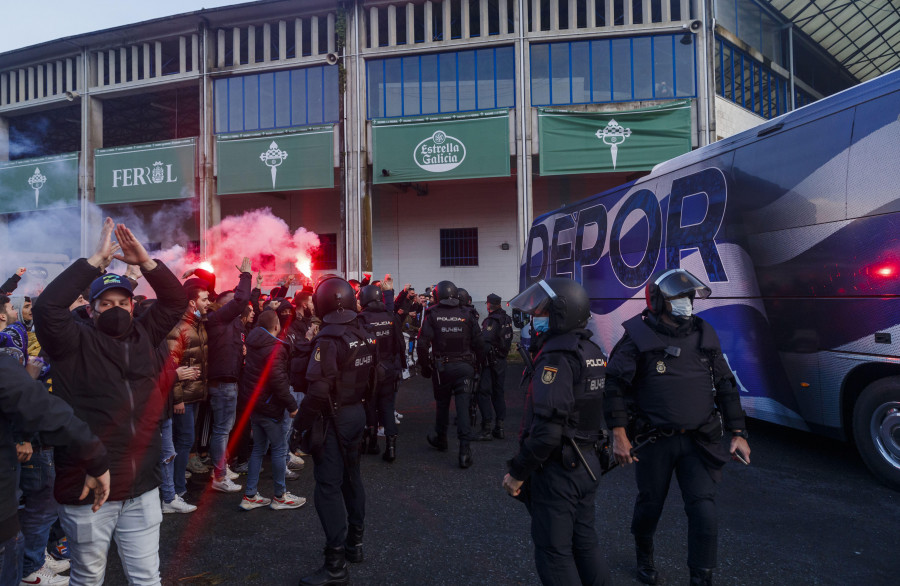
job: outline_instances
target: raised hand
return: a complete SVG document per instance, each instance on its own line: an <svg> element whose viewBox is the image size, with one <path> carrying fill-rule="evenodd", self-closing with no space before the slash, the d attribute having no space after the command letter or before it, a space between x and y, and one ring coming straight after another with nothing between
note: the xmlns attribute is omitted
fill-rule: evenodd
<svg viewBox="0 0 900 586"><path fill-rule="evenodd" d="M26 267L19 267L16 271L16 273L15 274L20 277L27 271Z"/></svg>
<svg viewBox="0 0 900 586"><path fill-rule="evenodd" d="M115 235L121 249L122 254L113 257L130 265L140 265L142 269L149 271L156 268L156 262L152 260L142 244L124 224L118 224L115 229Z"/></svg>
<svg viewBox="0 0 900 586"><path fill-rule="evenodd" d="M235 267L242 273L251 273L252 269L250 259L247 257L243 257L241 265L239 267Z"/></svg>
<svg viewBox="0 0 900 586"><path fill-rule="evenodd" d="M115 225L111 218L107 216L101 228L100 237L95 252L91 257L87 259L88 263L102 271L106 269L112 261L116 252L120 250L120 244L112 242L112 236Z"/></svg>

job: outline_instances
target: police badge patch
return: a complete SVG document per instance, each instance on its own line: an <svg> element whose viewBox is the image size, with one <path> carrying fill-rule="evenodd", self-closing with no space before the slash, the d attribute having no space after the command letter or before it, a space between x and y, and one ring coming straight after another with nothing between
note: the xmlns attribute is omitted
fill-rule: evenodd
<svg viewBox="0 0 900 586"><path fill-rule="evenodd" d="M314 354L314 360L318 362L322 361L321 360L320 353L320 348L317 347Z"/></svg>
<svg viewBox="0 0 900 586"><path fill-rule="evenodd" d="M541 380L544 384L551 384L554 382L558 369L549 366L545 366L542 373Z"/></svg>
<svg viewBox="0 0 900 586"><path fill-rule="evenodd" d="M661 374L665 373L666 371L666 366L664 362L662 361L658 361L656 365L656 371Z"/></svg>

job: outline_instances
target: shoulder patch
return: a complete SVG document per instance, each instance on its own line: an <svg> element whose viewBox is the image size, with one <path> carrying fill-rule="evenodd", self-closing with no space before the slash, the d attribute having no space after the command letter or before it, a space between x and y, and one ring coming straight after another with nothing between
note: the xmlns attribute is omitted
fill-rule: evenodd
<svg viewBox="0 0 900 586"><path fill-rule="evenodd" d="M314 359L316 362L320 362L321 361L320 348L318 347L317 346L314 355Z"/></svg>
<svg viewBox="0 0 900 586"><path fill-rule="evenodd" d="M552 384L556 377L558 369L550 366L545 366L542 373L541 380L545 384Z"/></svg>

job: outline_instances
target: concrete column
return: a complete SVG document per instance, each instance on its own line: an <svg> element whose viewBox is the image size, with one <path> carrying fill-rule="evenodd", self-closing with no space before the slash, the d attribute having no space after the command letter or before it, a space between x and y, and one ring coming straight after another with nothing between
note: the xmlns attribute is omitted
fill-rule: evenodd
<svg viewBox="0 0 900 586"><path fill-rule="evenodd" d="M214 121L213 78L207 74L213 64L213 36L205 24L200 31L200 58L199 62L200 80L199 90L200 124L197 146L199 223L200 253L204 259L208 255L210 244L205 238L210 227L221 221L221 211L218 199L215 195L214 156Z"/></svg>
<svg viewBox="0 0 900 586"><path fill-rule="evenodd" d="M216 63L218 68L225 68L225 47L226 33L224 29L219 29L217 32L217 48Z"/></svg>
<svg viewBox="0 0 900 586"><path fill-rule="evenodd" d="M541 0L532 0L532 12L531 25L530 32L539 32L541 29ZM523 17L522 21L523 23L525 19ZM527 27L525 30L528 31Z"/></svg>
<svg viewBox="0 0 900 586"><path fill-rule="evenodd" d="M132 68L131 81L139 81L139 53L137 45L131 45ZM196 61L193 62L196 63Z"/></svg>
<svg viewBox="0 0 900 586"><path fill-rule="evenodd" d="M0 161L8 161L10 152L9 135L9 123L7 118L0 117Z"/></svg>
<svg viewBox="0 0 900 586"><path fill-rule="evenodd" d="M335 14L332 12L328 13L326 22L327 38L327 53L333 53L336 51L335 36Z"/></svg>
<svg viewBox="0 0 900 586"><path fill-rule="evenodd" d="M159 79L162 75L162 43L158 41L154 43L155 47L155 59L154 76Z"/></svg>
<svg viewBox="0 0 900 586"><path fill-rule="evenodd" d="M104 85L105 71L105 64L103 51L95 54L96 60L97 81L96 84L97 87L101 87Z"/></svg>
<svg viewBox="0 0 900 586"><path fill-rule="evenodd" d="M295 58L299 58L302 57L302 44L303 34L302 19L296 18L294 23L295 33Z"/></svg>
<svg viewBox="0 0 900 586"><path fill-rule="evenodd" d="M500 35L510 34L513 31L508 30L508 15L507 2L500 2L498 6L499 8L498 15L499 25L499 29L498 31ZM518 4L514 2L514 6L518 6Z"/></svg>
<svg viewBox="0 0 900 586"><path fill-rule="evenodd" d="M366 127L364 62L359 55L365 27L363 16L365 9L360 2L354 4L354 9L347 14L347 30L344 54L353 56L344 58L346 77L344 113L340 130L344 131L346 156L342 163L346 163L345 176L345 192L341 194L343 205L342 227L344 232L342 254L347 278L359 277L360 270L371 270L373 253L372 198L371 185L368 179L368 160ZM373 46L377 46L377 32L373 38ZM377 15L371 21L377 25ZM376 10L373 6L369 14Z"/></svg>
<svg viewBox="0 0 900 586"><path fill-rule="evenodd" d="M150 79L152 76L150 69L150 47L149 43L142 43L143 63L143 79Z"/></svg>
<svg viewBox="0 0 900 586"><path fill-rule="evenodd" d="M529 58L529 47L525 37L527 26L527 11L522 9L526 0L519 0L524 3L518 10L516 25L521 32L516 42L516 69L517 75L516 108L516 146L517 188L518 192L517 207L518 228L517 233L518 253L519 259L524 252L533 214L531 167L531 127L530 86L526 72L530 71Z"/></svg>
<svg viewBox="0 0 900 586"><path fill-rule="evenodd" d="M0 73L0 106L4 106L8 104L7 96L9 91L9 73Z"/></svg>
<svg viewBox="0 0 900 586"><path fill-rule="evenodd" d="M661 13L661 18L663 23L668 23L672 21L671 14L671 2L662 2L661 5L662 8Z"/></svg>
<svg viewBox="0 0 900 586"><path fill-rule="evenodd" d="M316 15L311 18L311 56L320 55L319 44L319 19Z"/></svg>
<svg viewBox="0 0 900 586"><path fill-rule="evenodd" d="M442 7L443 12L442 15L442 21L443 31L442 40L446 42L451 40L451 0L443 0Z"/></svg>
<svg viewBox="0 0 900 586"><path fill-rule="evenodd" d="M232 66L240 66L241 41L240 28L236 27L232 29L232 38L233 42L232 51Z"/></svg>
<svg viewBox="0 0 900 586"><path fill-rule="evenodd" d="M387 8L388 30L388 45L392 47L397 45L397 34L396 27L397 29L396 6L390 4Z"/></svg>
<svg viewBox="0 0 900 586"><path fill-rule="evenodd" d="M577 29L577 13L576 0L568 0L568 29L573 30Z"/></svg>
<svg viewBox="0 0 900 586"><path fill-rule="evenodd" d="M195 33L191 35L191 72L199 72L200 68L198 63L199 55L199 35Z"/></svg>
<svg viewBox="0 0 900 586"><path fill-rule="evenodd" d="M56 83L55 88L56 89L55 94L63 94L65 90L64 84L63 69L63 62L59 59L55 64Z"/></svg>
<svg viewBox="0 0 900 586"><path fill-rule="evenodd" d="M91 69L102 64L102 52L96 62L88 59L89 53L84 49L82 56L81 104L81 128L82 138L79 171L79 183L81 194L81 255L88 256L95 245L99 226L94 224L89 210L91 205L95 200L94 150L103 147L103 102L91 96L87 80L93 76Z"/></svg>
<svg viewBox="0 0 900 586"><path fill-rule="evenodd" d="M116 73L116 53L115 49L110 49L108 52L108 57L109 79L110 85L116 85L120 80ZM158 61L161 61L161 53L158 57Z"/></svg>
<svg viewBox="0 0 900 586"><path fill-rule="evenodd" d="M380 42L379 38L378 15L379 10L377 6L372 6L370 9L370 17L369 21L370 29L370 46L373 48L377 48Z"/></svg>
<svg viewBox="0 0 900 586"><path fill-rule="evenodd" d="M471 37L470 22L470 13L468 0L461 0L460 5L461 39L468 39Z"/></svg>
<svg viewBox="0 0 900 586"><path fill-rule="evenodd" d="M35 98L39 99L44 97L44 79L45 65L41 64L36 67L36 79L37 85Z"/></svg>
<svg viewBox="0 0 900 586"><path fill-rule="evenodd" d="M429 0L424 4L424 41L426 44L433 42L433 3Z"/></svg>
<svg viewBox="0 0 900 586"><path fill-rule="evenodd" d="M550 14L550 31L559 31L559 0L550 0L550 6L549 4Z"/></svg>
<svg viewBox="0 0 900 586"><path fill-rule="evenodd" d="M248 25L248 64L254 64L256 61L256 27L253 25Z"/></svg>
<svg viewBox="0 0 900 586"><path fill-rule="evenodd" d="M187 73L187 40L185 36L179 36L179 73ZM122 59L123 81L124 81L125 62L124 53L124 47L122 50Z"/></svg>
<svg viewBox="0 0 900 586"><path fill-rule="evenodd" d="M479 5L479 12L480 34L482 38L490 36L489 23L489 17L488 0L480 0ZM502 0L499 4L506 4Z"/></svg>
<svg viewBox="0 0 900 586"><path fill-rule="evenodd" d="M263 25L263 61L267 62L271 61L271 26L268 22Z"/></svg>
<svg viewBox="0 0 900 586"><path fill-rule="evenodd" d="M406 4L406 41L407 45L415 45L415 6L412 2Z"/></svg>
<svg viewBox="0 0 900 586"><path fill-rule="evenodd" d="M587 12L586 17L586 24L587 28L596 28L596 0L587 0L586 10Z"/></svg>
<svg viewBox="0 0 900 586"><path fill-rule="evenodd" d="M281 20L283 21L279 21L279 46L277 59L282 60L286 58L287 41L286 37L287 25L286 21Z"/></svg>

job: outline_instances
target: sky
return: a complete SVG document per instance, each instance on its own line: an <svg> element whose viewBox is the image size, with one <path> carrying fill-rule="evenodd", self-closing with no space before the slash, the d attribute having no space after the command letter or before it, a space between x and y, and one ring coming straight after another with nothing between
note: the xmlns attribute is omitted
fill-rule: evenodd
<svg viewBox="0 0 900 586"><path fill-rule="evenodd" d="M243 3L248 1L224 0L19 0L0 0L3 13L3 32L0 36L0 53L61 38L193 11Z"/></svg>

